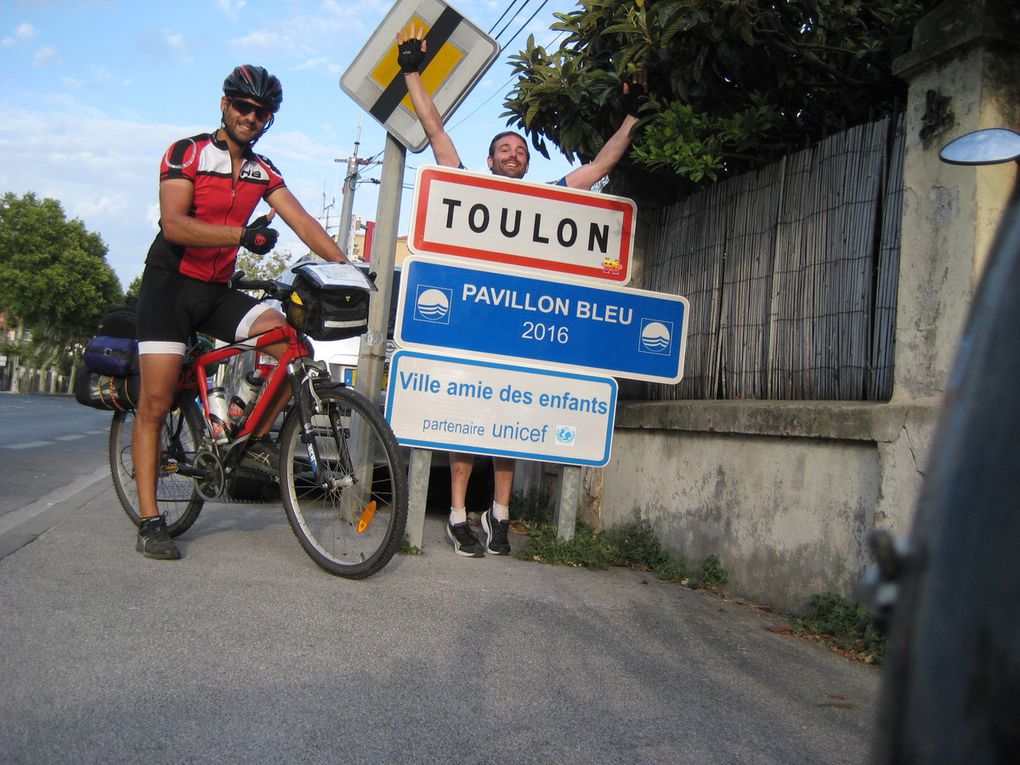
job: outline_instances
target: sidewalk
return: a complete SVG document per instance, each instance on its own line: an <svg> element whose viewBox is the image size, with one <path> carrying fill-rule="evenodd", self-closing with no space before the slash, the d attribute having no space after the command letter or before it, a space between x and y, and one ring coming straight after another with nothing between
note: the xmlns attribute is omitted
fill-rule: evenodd
<svg viewBox="0 0 1020 765"><path fill-rule="evenodd" d="M878 670L848 661L813 643L769 632L777 617L628 570L588 571L491 556L479 560L457 557L444 540L443 517L427 516L423 556L399 556L369 580L354 582L325 575L301 550L278 504L208 504L194 528L178 541L185 557L177 562L149 561L134 552L134 531L109 488L93 495L33 541L0 560L0 761L7 763L505 762L616 763L860 763L866 759L879 681Z"/></svg>

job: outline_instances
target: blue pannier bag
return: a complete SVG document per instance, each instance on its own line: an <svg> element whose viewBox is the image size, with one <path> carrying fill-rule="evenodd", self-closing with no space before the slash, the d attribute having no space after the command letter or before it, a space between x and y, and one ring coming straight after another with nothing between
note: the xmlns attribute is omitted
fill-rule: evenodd
<svg viewBox="0 0 1020 765"><path fill-rule="evenodd" d="M130 338L115 337L104 335L98 335L89 342L84 354L84 363L89 370L98 374L116 377L127 377L137 374L137 340Z"/></svg>

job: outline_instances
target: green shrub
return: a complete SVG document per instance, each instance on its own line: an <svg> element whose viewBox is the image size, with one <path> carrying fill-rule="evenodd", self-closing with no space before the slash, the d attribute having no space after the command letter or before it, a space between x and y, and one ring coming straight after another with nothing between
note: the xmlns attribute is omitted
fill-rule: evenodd
<svg viewBox="0 0 1020 765"><path fill-rule="evenodd" d="M608 531L606 535L616 557L615 564L640 569L653 570L669 562L669 556L663 551L660 543L649 522L635 512L635 519L629 523Z"/></svg>
<svg viewBox="0 0 1020 765"><path fill-rule="evenodd" d="M596 569L604 569L614 564L613 550L605 538L579 523L572 540L558 540L556 534L556 528L550 525L530 526L530 545L524 550L516 554L520 559L555 564Z"/></svg>
<svg viewBox="0 0 1020 765"><path fill-rule="evenodd" d="M720 587L728 582L728 574L722 566L719 558L715 555L711 555L704 559L692 575L690 585L694 588L709 588Z"/></svg>
<svg viewBox="0 0 1020 765"><path fill-rule="evenodd" d="M689 575L684 564L680 561L669 559L653 570L657 578L661 580L685 585L689 583Z"/></svg>
<svg viewBox="0 0 1020 765"><path fill-rule="evenodd" d="M411 544L409 538L405 535L401 540L397 550L397 554L412 555L416 556L423 554L420 548Z"/></svg>
<svg viewBox="0 0 1020 765"><path fill-rule="evenodd" d="M661 580L697 587L716 587L728 582L728 576L716 555L706 558L692 574L683 562L672 558L662 547L650 523L636 511L633 521L600 534L581 524L577 525L574 539L567 541L558 540L554 526L528 524L531 535L530 546L518 554L518 558L556 564L602 569L612 566L621 566L651 572Z"/></svg>
<svg viewBox="0 0 1020 765"><path fill-rule="evenodd" d="M852 653L867 662L880 664L884 656L886 637L875 629L867 609L858 603L846 599L834 593L829 592L813 596L802 614L795 618L792 623L793 632L798 635L818 637L828 644L840 650Z"/></svg>

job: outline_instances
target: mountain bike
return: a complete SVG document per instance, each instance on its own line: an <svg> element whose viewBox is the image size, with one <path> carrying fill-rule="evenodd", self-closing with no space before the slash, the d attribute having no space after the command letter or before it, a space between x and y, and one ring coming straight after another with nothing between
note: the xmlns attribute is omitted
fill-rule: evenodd
<svg viewBox="0 0 1020 765"><path fill-rule="evenodd" d="M279 434L279 488L290 526L305 552L322 568L332 574L357 579L372 575L387 564L403 538L407 513L407 473L395 437L376 404L354 390L332 380L325 365L312 359L306 332L309 295L302 302L293 285L281 281L245 280L236 274L231 284L242 290L262 291L262 300L279 300L285 307L289 324L215 350L198 338L188 346L175 399L162 427L156 501L172 538L185 533L196 521L206 501L220 498L231 476L245 473L238 465L249 438L264 422L283 386L290 387L292 398ZM244 353L254 353L265 378L261 391L241 421L225 424L210 410L209 375L214 366ZM109 456L114 486L124 510L137 526L140 522L131 448L135 418L133 411L115 412L109 436ZM259 351L280 342L287 344L279 363ZM330 325L328 306L323 319Z"/></svg>

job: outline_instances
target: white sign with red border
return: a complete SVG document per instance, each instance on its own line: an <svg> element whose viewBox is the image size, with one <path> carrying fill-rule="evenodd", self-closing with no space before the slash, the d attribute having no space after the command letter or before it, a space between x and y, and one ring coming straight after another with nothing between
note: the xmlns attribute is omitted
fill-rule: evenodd
<svg viewBox="0 0 1020 765"><path fill-rule="evenodd" d="M413 253L453 256L570 275L622 286L629 283L637 208L631 199L559 186L468 172L463 170L427 165L418 168L407 244Z"/></svg>

